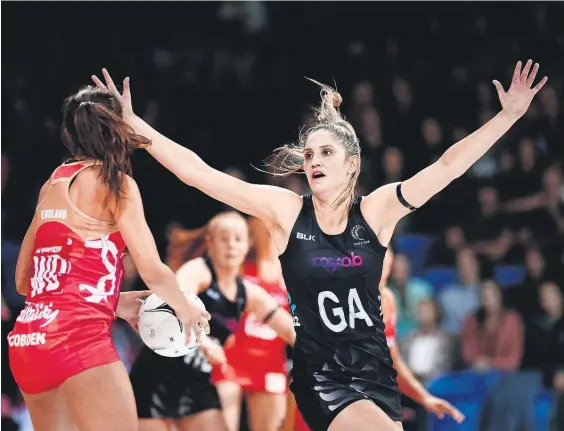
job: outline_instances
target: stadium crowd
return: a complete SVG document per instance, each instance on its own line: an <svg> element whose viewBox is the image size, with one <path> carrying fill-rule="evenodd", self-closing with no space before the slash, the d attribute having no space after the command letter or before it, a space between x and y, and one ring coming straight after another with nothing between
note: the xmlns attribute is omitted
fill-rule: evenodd
<svg viewBox="0 0 564 431"><path fill-rule="evenodd" d="M126 6L116 6L114 21L125 23L107 30L111 44L99 44L95 33L81 33L80 39L69 35L82 27L79 4L62 5L60 14L47 21L39 20L44 5L36 4L37 13L30 18L22 5L5 8L12 17L7 27L29 20L23 27L32 29L4 51L2 174L2 426L22 417L17 387L10 378L5 337L24 301L16 292L13 277L19 246L32 213L40 185L64 156L58 135L60 101L104 65L132 78L136 105L145 120L229 173L254 181L275 183L306 193L306 183L299 177L279 179L252 169L275 147L296 138L296 124L305 122L317 89L301 77L305 74L330 85L334 79L345 100L342 108L360 136L365 161L360 178L359 195L383 184L403 180L434 161L447 147L490 119L500 106L491 79L505 80L516 59L533 57L541 64L550 80L522 121L466 174L398 226L392 243L396 254L390 284L398 305L398 336L401 352L417 377L430 384L444 374L462 370L503 373L503 378L516 372L540 371L538 379L494 384L489 395L480 401L484 412L506 399L516 407L527 401L511 399L507 388L527 386L534 399L537 393L550 393L550 409L540 421L553 430L564 430L564 133L563 96L564 58L563 7L546 4L511 4L511 20L505 20L510 6L459 4L414 5L366 3L218 3L138 5L139 22L126 22ZM200 227L223 207L200 193L185 187L146 154L134 155L134 172L143 196L147 217L162 252L166 255L167 233L173 226ZM114 335L123 360L130 365L140 344L134 332L122 322L115 322ZM406 400L406 429L422 429L421 412ZM123 289L143 288L134 267L129 265ZM160 15L159 31L145 31L152 12ZM495 420L482 413L479 429L493 429Z"/></svg>

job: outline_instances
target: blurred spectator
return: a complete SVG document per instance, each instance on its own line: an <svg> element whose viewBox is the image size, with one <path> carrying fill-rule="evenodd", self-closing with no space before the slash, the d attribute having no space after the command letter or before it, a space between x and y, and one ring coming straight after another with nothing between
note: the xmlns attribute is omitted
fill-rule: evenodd
<svg viewBox="0 0 564 431"><path fill-rule="evenodd" d="M489 280L482 283L481 298L481 306L476 312L467 317L461 336L462 350L463 359L467 365L477 370L484 371L492 369L506 371L516 371L522 361L524 341L524 329L522 321L517 312L506 309L503 303L503 297L499 288L494 281Z"/></svg>
<svg viewBox="0 0 564 431"><path fill-rule="evenodd" d="M425 381L439 374L450 370L452 362L452 346L450 338L443 332L439 329L440 318L437 304L431 299L422 299L417 306L417 329L406 336L400 343L400 349L409 367L420 380Z"/></svg>
<svg viewBox="0 0 564 431"><path fill-rule="evenodd" d="M416 328L415 318L417 310L417 304L422 300L432 298L432 287L429 283L422 279L411 275L411 269L410 262L404 254L396 254L392 268L390 288L394 294L397 306L397 334L399 339Z"/></svg>
<svg viewBox="0 0 564 431"><path fill-rule="evenodd" d="M544 171L539 178L542 178L542 188L531 194L525 197L513 200L506 204L507 211L520 214L518 218L521 224L526 224L532 227L536 235L542 240L546 240L555 234L564 237L564 183L562 179L562 174L557 164L553 165Z"/></svg>
<svg viewBox="0 0 564 431"><path fill-rule="evenodd" d="M393 81L392 88L393 93L396 103L396 107L397 113L404 114L408 113L413 106L413 98L411 88L409 83L406 79L399 77L395 77Z"/></svg>
<svg viewBox="0 0 564 431"><path fill-rule="evenodd" d="M395 182L399 182L405 179L404 172L404 161L403 156L401 152L398 148L392 147L388 147L385 151L383 155L382 164L382 179L379 184L387 184Z"/></svg>
<svg viewBox="0 0 564 431"><path fill-rule="evenodd" d="M373 155L379 153L382 145L382 136L380 116L376 108L370 106L365 108L362 112L361 117L360 137L363 144L363 149L368 150L370 155Z"/></svg>
<svg viewBox="0 0 564 431"><path fill-rule="evenodd" d="M382 161L384 149L382 138L381 124L380 116L377 110L373 107L366 107L361 114L361 126L358 130L364 156L362 162L362 167L360 179L365 187L372 191L379 186L384 175L382 171Z"/></svg>
<svg viewBox="0 0 564 431"><path fill-rule="evenodd" d="M504 198L514 199L526 197L530 196L538 192L540 188L540 182L542 171L542 165L537 153L534 141L530 138L526 137L519 140L517 151L517 165L512 173L512 182L511 187L507 189L508 195ZM508 202L508 210L513 211L527 211L529 206L527 201L516 200Z"/></svg>
<svg viewBox="0 0 564 431"><path fill-rule="evenodd" d="M358 111L360 113L366 108L372 107L373 103L374 91L373 87L371 83L365 80L364 80L357 83L354 87L352 97L353 109Z"/></svg>
<svg viewBox="0 0 564 431"><path fill-rule="evenodd" d="M354 127L360 132L365 123L364 114L366 110L375 110L373 105L374 93L374 87L368 80L362 80L355 85L352 92L351 107L349 113L350 120ZM362 137L362 133L358 134Z"/></svg>
<svg viewBox="0 0 564 431"><path fill-rule="evenodd" d="M445 146L443 134L441 126L437 119L433 118L425 118L421 124L421 135L423 140L424 146L421 150L422 153L419 160L421 169L436 161L444 152Z"/></svg>
<svg viewBox="0 0 564 431"><path fill-rule="evenodd" d="M460 284L448 286L439 296L439 302L443 311L443 317L442 328L447 334L458 335L467 316L478 308L480 302L479 297L480 267L477 259L472 250L466 248L459 251L456 258Z"/></svg>
<svg viewBox="0 0 564 431"><path fill-rule="evenodd" d="M527 352L523 364L524 368L540 369L543 373L545 386L550 386L554 379L556 372L560 369L564 369L564 304L563 293L556 283L552 282L545 282L540 287L538 291L541 307L541 311L533 318L531 323L527 327Z"/></svg>
<svg viewBox="0 0 564 431"><path fill-rule="evenodd" d="M479 207L478 215L468 221L468 227L465 229L470 246L478 255L482 255L493 261L502 261L510 250L512 245L512 234L506 223L504 216L501 212L501 208L497 190L492 187L483 187L477 192Z"/></svg>
<svg viewBox="0 0 564 431"><path fill-rule="evenodd" d="M542 107L544 113L548 118L551 123L556 122L559 114L559 105L558 96L554 87L548 86L539 94L539 100Z"/></svg>
<svg viewBox="0 0 564 431"><path fill-rule="evenodd" d="M539 248L534 247L529 249L525 255L525 268L526 272L525 279L517 286L507 292L507 303L514 308L527 320L537 314L541 310L540 305L538 291L540 285L548 276L548 268L544 257Z"/></svg>
<svg viewBox="0 0 564 431"><path fill-rule="evenodd" d="M444 232L442 238L435 243L431 253L433 257L429 260L435 265L454 266L456 263L456 257L459 251L467 247L466 237L463 229L459 226L449 226Z"/></svg>

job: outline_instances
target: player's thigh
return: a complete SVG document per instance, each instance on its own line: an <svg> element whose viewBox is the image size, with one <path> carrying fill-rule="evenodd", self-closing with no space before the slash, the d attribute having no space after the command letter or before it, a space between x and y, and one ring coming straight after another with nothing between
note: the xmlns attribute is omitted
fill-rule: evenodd
<svg viewBox="0 0 564 431"><path fill-rule="evenodd" d="M382 431L397 431L402 430L398 426L384 411L371 401L367 400L360 400L352 403L342 410L335 418L330 425L328 431L348 431L352 430L359 431L371 431L375 430Z"/></svg>
<svg viewBox="0 0 564 431"><path fill-rule="evenodd" d="M176 427L178 431L228 431L226 422L221 410L215 408L213 409L205 410L184 418L180 420L176 421Z"/></svg>
<svg viewBox="0 0 564 431"><path fill-rule="evenodd" d="M77 431L73 424L64 399L59 389L52 390L37 394L28 394L22 393L24 400L29 412L33 426L35 431Z"/></svg>
<svg viewBox="0 0 564 431"><path fill-rule="evenodd" d="M231 381L222 381L215 384L220 400L222 409L229 431L238 431L239 429L240 418L242 403L242 393L240 385Z"/></svg>
<svg viewBox="0 0 564 431"><path fill-rule="evenodd" d="M264 392L254 392L247 395L247 407L251 431L277 431L280 427L285 415L286 409L286 394L275 394Z"/></svg>
<svg viewBox="0 0 564 431"><path fill-rule="evenodd" d="M139 419L138 424L139 424L138 431L171 431L172 429L170 422L166 420L160 419L147 419Z"/></svg>
<svg viewBox="0 0 564 431"><path fill-rule="evenodd" d="M66 380L60 387L61 392L67 404L70 415L79 431L137 431L138 427L137 416L134 397L128 374L122 362L117 361L112 363L94 367L73 376Z"/></svg>

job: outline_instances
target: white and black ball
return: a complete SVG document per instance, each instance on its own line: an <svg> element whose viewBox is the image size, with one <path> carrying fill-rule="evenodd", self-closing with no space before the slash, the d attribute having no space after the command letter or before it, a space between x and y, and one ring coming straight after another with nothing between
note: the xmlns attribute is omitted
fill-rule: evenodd
<svg viewBox="0 0 564 431"><path fill-rule="evenodd" d="M163 300L153 293L145 300L140 309L138 326L140 337L147 346L156 353L162 356L171 357L177 357L184 356L189 353L192 349L199 347L194 329L190 328L191 332L190 341L186 344L186 329L183 323L177 318L174 310ZM191 294L186 295L201 308L205 311L205 306L198 296Z"/></svg>

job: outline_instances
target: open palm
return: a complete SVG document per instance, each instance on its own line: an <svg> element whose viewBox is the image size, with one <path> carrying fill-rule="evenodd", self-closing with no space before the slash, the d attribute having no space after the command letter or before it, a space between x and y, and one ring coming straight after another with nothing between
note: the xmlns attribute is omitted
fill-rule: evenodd
<svg viewBox="0 0 564 431"><path fill-rule="evenodd" d="M104 84L96 75L92 75L91 78L93 80L97 87L102 88L107 90L111 93L118 99L122 106L122 117L126 120L134 115L132 105L131 95L130 88L130 82L129 77L126 77L123 82L123 93L120 93L113 81L107 70L105 68L101 70L106 83Z"/></svg>
<svg viewBox="0 0 564 431"><path fill-rule="evenodd" d="M535 80L540 65L536 62L531 71L532 61L529 59L522 70L522 61L517 62L509 90L505 92L502 85L499 81L495 80L493 82L495 86L504 112L511 116L511 118L518 119L524 115L528 108L533 98L538 92L544 86L548 79L546 76L535 86L531 88Z"/></svg>

